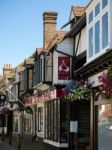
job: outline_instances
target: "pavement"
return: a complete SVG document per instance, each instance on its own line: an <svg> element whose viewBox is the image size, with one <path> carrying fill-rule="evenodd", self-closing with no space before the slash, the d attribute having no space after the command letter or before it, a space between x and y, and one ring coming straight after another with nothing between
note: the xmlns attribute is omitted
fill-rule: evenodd
<svg viewBox="0 0 112 150"><path fill-rule="evenodd" d="M54 150L53 149L44 143L42 143L44 142L39 140L37 141L33 141L26 139L22 140L21 143L21 150ZM20 149L18 149L17 144L15 141L15 139L13 139L12 144L7 143L9 142L8 139L5 138L5 140L3 143L0 139L0 150L16 150L20 150Z"/></svg>

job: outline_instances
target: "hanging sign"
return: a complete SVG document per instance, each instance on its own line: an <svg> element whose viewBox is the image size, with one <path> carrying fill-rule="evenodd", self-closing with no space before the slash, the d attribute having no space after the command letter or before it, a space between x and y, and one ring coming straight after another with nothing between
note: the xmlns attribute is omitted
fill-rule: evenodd
<svg viewBox="0 0 112 150"><path fill-rule="evenodd" d="M70 57L58 57L58 79L61 80L68 80L70 77Z"/></svg>

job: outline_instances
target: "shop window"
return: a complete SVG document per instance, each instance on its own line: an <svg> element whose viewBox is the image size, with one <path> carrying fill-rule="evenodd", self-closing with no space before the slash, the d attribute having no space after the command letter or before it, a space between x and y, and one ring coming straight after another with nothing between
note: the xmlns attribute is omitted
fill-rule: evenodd
<svg viewBox="0 0 112 150"><path fill-rule="evenodd" d="M68 124L67 113L67 102L65 101L61 101L61 105L60 114L61 118L60 119L60 142L65 143L67 142L67 137L68 133L67 132L68 128Z"/></svg>
<svg viewBox="0 0 112 150"><path fill-rule="evenodd" d="M14 132L17 133L19 132L19 117L15 117L14 120Z"/></svg>
<svg viewBox="0 0 112 150"><path fill-rule="evenodd" d="M43 107L39 107L38 110L38 132L43 132L43 126L44 128L43 119Z"/></svg>
<svg viewBox="0 0 112 150"><path fill-rule="evenodd" d="M27 113L26 112L25 119L25 133L30 134L32 133L32 115Z"/></svg>
<svg viewBox="0 0 112 150"><path fill-rule="evenodd" d="M60 101L58 100L51 100L53 101L46 102L45 105L45 137L46 139L58 142L60 141Z"/></svg>
<svg viewBox="0 0 112 150"><path fill-rule="evenodd" d="M105 149L110 150L112 149L112 141L111 143L112 139L111 141L112 133L112 104L104 104L106 105L102 105L98 106L98 125L97 123L98 129L98 150L107 150Z"/></svg>

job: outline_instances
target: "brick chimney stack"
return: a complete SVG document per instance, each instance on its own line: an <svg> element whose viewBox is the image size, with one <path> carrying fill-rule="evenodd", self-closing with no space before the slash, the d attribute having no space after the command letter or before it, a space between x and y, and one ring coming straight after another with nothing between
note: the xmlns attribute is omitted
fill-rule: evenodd
<svg viewBox="0 0 112 150"><path fill-rule="evenodd" d="M3 71L3 76L11 74L13 69L11 64L4 64Z"/></svg>
<svg viewBox="0 0 112 150"><path fill-rule="evenodd" d="M53 11L49 12L44 12L43 15L43 45L44 49L45 49L50 39L53 34L53 32L54 34L56 30L57 18L57 14L58 16L57 12L51 12Z"/></svg>

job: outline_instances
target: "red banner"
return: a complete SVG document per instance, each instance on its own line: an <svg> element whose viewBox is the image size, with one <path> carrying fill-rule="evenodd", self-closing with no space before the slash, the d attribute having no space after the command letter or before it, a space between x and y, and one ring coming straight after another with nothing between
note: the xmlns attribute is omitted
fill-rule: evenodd
<svg viewBox="0 0 112 150"><path fill-rule="evenodd" d="M70 57L58 57L58 79L61 80L68 80L70 77Z"/></svg>

